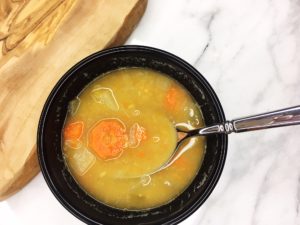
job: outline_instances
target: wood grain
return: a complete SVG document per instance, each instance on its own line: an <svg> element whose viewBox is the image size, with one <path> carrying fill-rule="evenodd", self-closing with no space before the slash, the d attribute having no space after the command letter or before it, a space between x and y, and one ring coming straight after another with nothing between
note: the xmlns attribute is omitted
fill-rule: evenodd
<svg viewBox="0 0 300 225"><path fill-rule="evenodd" d="M16 192L32 179L39 171L35 144L38 121L44 103L53 86L66 71L77 62L91 53L105 48L123 44L143 14L147 4L147 0L91 0L87 1L81 0L15 0L11 1L1 0L0 5L0 108L0 201Z"/></svg>

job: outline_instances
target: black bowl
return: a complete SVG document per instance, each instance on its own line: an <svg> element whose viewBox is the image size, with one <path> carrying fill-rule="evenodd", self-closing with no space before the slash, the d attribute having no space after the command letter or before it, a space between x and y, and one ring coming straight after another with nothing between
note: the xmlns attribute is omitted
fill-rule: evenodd
<svg viewBox="0 0 300 225"><path fill-rule="evenodd" d="M68 170L62 154L61 133L67 111L68 102L78 95L85 86L97 77L109 71L125 67L144 67L163 72L174 78L187 88L201 107L206 125L210 125L225 121L225 117L220 103L215 93L209 84L201 74L185 61L167 52L157 49L141 46L122 46L98 52L82 60L73 67L61 78L52 91L47 100L41 115L38 130L38 154L41 170L50 189L64 207L81 220L89 224L123 225L144 224L176 224L188 217L202 205L215 187L223 168L227 150L227 135L210 135L207 139L206 152L203 163L196 177L185 191L170 203L156 208L138 211L126 211L113 208L98 202L84 191L76 182Z"/></svg>

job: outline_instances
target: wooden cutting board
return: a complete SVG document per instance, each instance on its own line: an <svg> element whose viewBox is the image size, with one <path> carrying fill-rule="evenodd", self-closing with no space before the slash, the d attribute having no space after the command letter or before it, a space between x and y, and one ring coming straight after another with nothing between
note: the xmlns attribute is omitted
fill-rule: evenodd
<svg viewBox="0 0 300 225"><path fill-rule="evenodd" d="M0 0L0 201L16 192L32 179L39 172L36 149L36 136L38 122L41 111L47 97L54 85L64 73L78 61L92 53L108 47L123 44L143 14L147 4L147 0L32 0Z"/></svg>

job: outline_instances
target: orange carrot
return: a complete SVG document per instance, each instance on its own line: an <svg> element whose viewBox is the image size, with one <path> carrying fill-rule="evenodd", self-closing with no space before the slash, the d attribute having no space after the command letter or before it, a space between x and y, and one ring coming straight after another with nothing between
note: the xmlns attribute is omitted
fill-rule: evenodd
<svg viewBox="0 0 300 225"><path fill-rule="evenodd" d="M65 125L64 132L64 139L67 140L76 140L80 138L82 136L84 124L82 121L80 121L71 123Z"/></svg>
<svg viewBox="0 0 300 225"><path fill-rule="evenodd" d="M178 86L172 85L167 91L165 98L165 105L168 110L176 110L180 108L184 104L186 96L185 92Z"/></svg>
<svg viewBox="0 0 300 225"><path fill-rule="evenodd" d="M88 140L88 147L97 153L100 158L105 159L110 159L115 158L121 154L123 150L126 145L128 139L126 133L125 134L126 129L123 123L117 119L104 119L99 122L90 130Z"/></svg>

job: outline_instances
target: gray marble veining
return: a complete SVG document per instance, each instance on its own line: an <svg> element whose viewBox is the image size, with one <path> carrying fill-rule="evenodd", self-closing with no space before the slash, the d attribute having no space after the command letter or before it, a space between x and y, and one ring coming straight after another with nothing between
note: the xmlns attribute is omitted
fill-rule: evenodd
<svg viewBox="0 0 300 225"><path fill-rule="evenodd" d="M215 90L221 101L228 119L277 109L300 104L300 0L294 0L180 0L150 0L144 17L127 43L153 46L172 52L195 66L207 79ZM230 135L226 165L217 187L204 205L190 217L180 224L185 225L300 225L300 126ZM7 225L39 224L36 214L44 218L43 223L47 225L54 224L82 224L61 207L51 194L40 175L15 197L0 204L1 218L7 218ZM47 206L42 205L39 198L31 199L32 193L36 193L43 198L47 198ZM24 201L28 204L19 204Z"/></svg>
<svg viewBox="0 0 300 225"><path fill-rule="evenodd" d="M152 21L160 27L169 26L166 32L160 32L159 41L150 36L143 39L143 28L137 30L131 39L130 43L140 42L165 49L178 55L194 65L208 80L218 94L228 118L233 118L245 115L296 105L300 103L300 1L294 1L267 0L257 1L245 0L241 1L233 0L220 1L216 0L207 0L201 1L192 0L188 1L166 1L160 6L156 5L157 1L150 1L150 5L153 9L162 11L169 4L168 12L164 12L170 16L160 23L158 17ZM245 134L230 135L227 160L223 174L215 190L208 200L196 213L181 224L199 224L203 225L214 224L241 224L245 225L278 224L300 225L299 209L300 145L299 135L300 127L290 127ZM142 23L148 23L152 16L150 11Z"/></svg>

